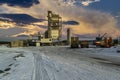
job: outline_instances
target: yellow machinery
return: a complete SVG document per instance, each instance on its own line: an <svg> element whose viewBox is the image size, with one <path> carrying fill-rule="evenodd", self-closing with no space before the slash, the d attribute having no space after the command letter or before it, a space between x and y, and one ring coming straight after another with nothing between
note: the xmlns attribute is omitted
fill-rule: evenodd
<svg viewBox="0 0 120 80"><path fill-rule="evenodd" d="M80 44L81 48L89 48L89 44L88 41L84 40L85 41L80 41Z"/></svg>
<svg viewBox="0 0 120 80"><path fill-rule="evenodd" d="M50 38L42 38L40 41L40 45L43 46L47 46L45 45L49 46L47 45L51 46L52 44L52 39Z"/></svg>
<svg viewBox="0 0 120 80"><path fill-rule="evenodd" d="M71 48L79 48L79 38L77 37L71 37Z"/></svg>

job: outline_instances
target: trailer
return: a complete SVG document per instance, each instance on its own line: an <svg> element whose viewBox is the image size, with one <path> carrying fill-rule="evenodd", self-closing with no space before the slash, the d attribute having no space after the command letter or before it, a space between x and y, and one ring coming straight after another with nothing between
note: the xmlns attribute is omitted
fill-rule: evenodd
<svg viewBox="0 0 120 80"><path fill-rule="evenodd" d="M80 47L83 48L89 48L89 42L85 40L84 41L80 41Z"/></svg>

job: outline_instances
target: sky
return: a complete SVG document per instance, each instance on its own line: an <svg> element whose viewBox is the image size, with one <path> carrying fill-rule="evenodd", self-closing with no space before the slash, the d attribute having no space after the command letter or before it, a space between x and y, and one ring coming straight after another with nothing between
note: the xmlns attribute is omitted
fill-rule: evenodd
<svg viewBox="0 0 120 80"><path fill-rule="evenodd" d="M67 28L71 28L72 32L73 35L77 35L83 37L95 37L99 34L109 33L106 35L109 36L116 38L116 37L120 37L120 31L119 33L120 25L120 7L119 5L120 1L118 0L114 1L116 0L0 0L0 37L15 37L19 36L35 34L40 31L43 35L47 27L47 11L50 10L57 14L58 14L62 17L63 23L63 30L62 32L63 36L66 36L66 30Z"/></svg>

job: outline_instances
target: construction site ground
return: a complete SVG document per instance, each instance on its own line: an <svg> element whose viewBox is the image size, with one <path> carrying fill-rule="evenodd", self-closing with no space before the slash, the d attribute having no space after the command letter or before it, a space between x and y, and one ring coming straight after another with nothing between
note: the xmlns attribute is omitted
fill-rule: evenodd
<svg viewBox="0 0 120 80"><path fill-rule="evenodd" d="M0 52L2 60L3 59L5 60L2 62L0 64L1 65L2 65L3 63L4 61L4 66L5 67L11 63L14 63L13 64L10 71L3 73L0 74L0 80L120 80L120 53L117 53L116 50L118 50L120 47L104 48L84 48L72 49L67 46L61 46L63 47L55 46L47 46L43 47L38 47L20 48L16 48L12 49L8 48L1 49L2 51ZM17 57L15 56L19 54L23 54L24 56ZM6 54L10 54L11 56L6 57L5 58ZM0 70L4 70L2 67L0 66ZM10 73L4 76L2 75L6 73ZM16 60L12 60L13 56ZM15 65L15 64L17 64L16 68ZM6 50L6 52L3 51Z"/></svg>

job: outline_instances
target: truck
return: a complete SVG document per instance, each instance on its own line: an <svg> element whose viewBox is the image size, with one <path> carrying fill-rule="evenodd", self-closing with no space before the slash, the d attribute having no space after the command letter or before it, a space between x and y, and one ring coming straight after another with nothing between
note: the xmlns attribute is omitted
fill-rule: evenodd
<svg viewBox="0 0 120 80"><path fill-rule="evenodd" d="M71 48L79 48L79 38L77 37L71 37Z"/></svg>

